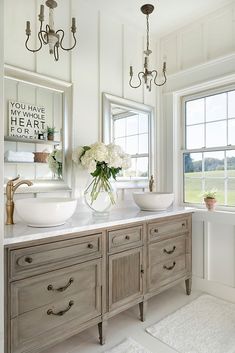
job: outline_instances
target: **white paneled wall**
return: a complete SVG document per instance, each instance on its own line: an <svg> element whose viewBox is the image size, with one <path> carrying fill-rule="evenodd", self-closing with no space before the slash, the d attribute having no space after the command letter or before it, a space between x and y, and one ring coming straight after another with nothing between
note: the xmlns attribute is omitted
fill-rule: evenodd
<svg viewBox="0 0 235 353"><path fill-rule="evenodd" d="M198 281L202 283L207 283L207 289L209 290L214 287L209 285L213 283L219 287L224 289L223 294L225 297L229 293L235 294L235 218L233 213L200 211L198 209L193 216L193 274Z"/></svg>
<svg viewBox="0 0 235 353"><path fill-rule="evenodd" d="M11 41L5 40L5 63L9 64L68 81L72 81L73 85L73 141L74 147L95 142L101 138L102 100L102 91L155 106L156 102L156 93L155 89L150 93L144 93L143 88L133 89L129 88L129 66L132 64L136 73L142 69L143 61L144 34L137 29L121 22L115 15L100 11L94 2L92 7L83 0L60 0L55 11L55 20L56 26L64 28L66 32L67 44L69 46L69 29L71 25L71 16L76 17L77 21L77 33L78 43L76 48L71 53L61 52L60 61L56 63L49 55L47 46L37 54L30 53L24 48L25 34L25 20L31 20L32 34L38 28L37 17L41 1L24 0L18 1L6 0L5 19L11 18L10 22L6 21L5 26L9 37L14 39L15 46ZM78 177L76 183L77 195L79 196L83 189L87 176L80 172L76 171ZM154 48L154 39L152 39L152 63L156 67L156 52ZM35 45L35 39L32 35L31 45Z"/></svg>
<svg viewBox="0 0 235 353"><path fill-rule="evenodd" d="M165 55L167 58L168 73L171 74L187 69L206 62L229 54L235 51L235 4L233 1L231 4L204 17L188 26L184 27L165 37L161 38L160 42L161 54L162 59Z"/></svg>
<svg viewBox="0 0 235 353"><path fill-rule="evenodd" d="M210 88L215 84L225 84L225 77L233 74L235 70L235 2L203 18L160 39L161 58L167 55L168 73L168 80L161 93L159 99L162 116L160 128L162 132L161 139L161 148L162 160L161 169L162 190L174 191L176 195L176 200L180 200L180 186L181 182L177 169L181 167L178 162L178 156L181 142L178 138L178 130L182 130L181 118L175 98L183 95ZM198 211L193 215L193 265L194 285L215 295L222 296L231 300L235 299L235 218L234 213Z"/></svg>
<svg viewBox="0 0 235 353"><path fill-rule="evenodd" d="M4 127L4 113L3 90L3 65L4 61L3 40L3 1L0 1L0 209L2 210L4 205L3 196L3 157L4 145L3 141ZM4 280L3 259L3 248L4 226L4 213L0 211L0 352L4 352Z"/></svg>

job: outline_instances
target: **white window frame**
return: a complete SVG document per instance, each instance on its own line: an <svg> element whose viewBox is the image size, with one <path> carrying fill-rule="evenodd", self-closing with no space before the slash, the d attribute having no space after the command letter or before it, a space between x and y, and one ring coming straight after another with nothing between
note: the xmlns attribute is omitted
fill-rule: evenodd
<svg viewBox="0 0 235 353"><path fill-rule="evenodd" d="M137 113L143 113L148 115L149 119L149 133L148 138L149 150L148 154L149 162L149 172L148 170L149 177L120 178L117 182L118 182L118 188L143 188L147 187L149 178L154 172L155 168L154 167L154 136L156 136L155 128L154 123L155 118L154 115L154 108L151 106L126 99L106 93L103 93L103 104L102 137L102 141L107 144L113 142L113 121L112 117L111 110L113 104L121 107L130 109ZM144 157L147 156L143 154ZM137 156L140 157L140 154ZM134 155L131 156L134 157Z"/></svg>
<svg viewBox="0 0 235 353"><path fill-rule="evenodd" d="M204 92L193 94L195 95L184 96L182 100L182 107L183 127L184 127L182 135L183 140L182 143L183 148L181 151L182 160L185 153L193 153L220 152L224 152L224 158L225 156L225 151L235 150L235 145L231 145L212 147L207 147L205 146L201 148L191 149L186 149L186 131L187 127L186 122L186 103L190 101L202 98L209 97L219 94L227 93L235 90L235 84L224 87L213 89ZM223 180L224 184L224 188L225 202L227 202L227 194L228 190L227 185L228 178L227 174L227 170L225 167L225 174L223 177L217 178ZM222 119L218 120L210 121L210 123L214 122L225 121L226 125L226 136L228 141L228 126L227 122L228 118L226 115L226 119ZM200 124L204 124L204 142L206 139L206 121ZM183 200L184 200L185 182L185 178L183 178ZM205 181L205 177L201 176L202 185ZM193 203L188 203L184 201L183 203L191 205ZM232 207L225 205L219 205L225 207ZM228 104L227 106L227 113L228 111ZM192 125L197 125L196 123ZM205 183L204 187L205 190Z"/></svg>
<svg viewBox="0 0 235 353"><path fill-rule="evenodd" d="M175 202L180 205L186 207L205 208L204 204L196 204L184 202L184 176L183 153L188 152L196 152L200 149L189 150L185 150L184 146L185 136L185 111L181 109L184 107L183 102L185 98L188 100L193 97L194 99L209 95L219 93L226 91L235 89L235 73L218 79L203 83L177 91L173 92L173 144L174 148L173 159L173 171L175 171L173 181L173 189L175 196ZM235 207L218 205L216 209L222 211L235 212ZM218 150L218 146L217 148L205 148L208 152ZM235 146L223 147L222 148L228 150L234 150Z"/></svg>

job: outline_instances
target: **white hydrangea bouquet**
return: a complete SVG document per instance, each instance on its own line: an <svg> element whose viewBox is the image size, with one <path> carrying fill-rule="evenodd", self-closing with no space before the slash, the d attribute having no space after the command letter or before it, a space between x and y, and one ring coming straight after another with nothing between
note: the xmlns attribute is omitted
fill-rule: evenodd
<svg viewBox="0 0 235 353"><path fill-rule="evenodd" d="M87 169L93 178L87 189L85 191L85 199L89 206L94 210L98 212L103 212L108 208L108 203L113 204L115 203L115 198L112 191L112 187L110 181L111 177L115 180L118 173L123 169L128 169L132 163L129 155L123 152L120 146L113 144L106 145L102 142L98 142L89 146L79 147L73 154L73 161L78 164L80 163L85 169ZM104 194L108 195L108 201Z"/></svg>
<svg viewBox="0 0 235 353"><path fill-rule="evenodd" d="M63 178L62 177L62 161L63 157L62 150L56 149L54 149L49 155L47 161L48 164L50 169L54 174L58 176L59 179Z"/></svg>

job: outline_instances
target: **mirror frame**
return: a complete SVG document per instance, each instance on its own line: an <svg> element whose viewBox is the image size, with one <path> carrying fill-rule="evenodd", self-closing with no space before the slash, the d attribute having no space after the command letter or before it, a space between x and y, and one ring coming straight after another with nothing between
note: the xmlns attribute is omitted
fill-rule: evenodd
<svg viewBox="0 0 235 353"><path fill-rule="evenodd" d="M102 97L103 102L102 127L102 140L106 145L112 141L111 128L111 112L112 104L114 104L124 108L127 108L138 112L142 112L146 114L150 117L150 131L149 154L150 158L149 171L149 176L154 175L155 165L154 155L155 147L155 141L154 136L156 136L155 129L155 110L152 106L141 103L103 92ZM120 183L120 187L122 188L128 187L132 183L134 188L134 186L143 188L143 184L148 184L148 180L145 181L141 180L129 179L131 180L117 181Z"/></svg>
<svg viewBox="0 0 235 353"><path fill-rule="evenodd" d="M22 187L17 190L17 193L45 193L61 191L67 191L71 192L72 180L72 142L72 83L64 81L26 70L5 64L4 67L4 79L9 79L22 82L31 85L56 91L62 93L63 110L62 115L62 120L63 124L62 128L63 154L63 180L33 180L33 184L30 188ZM5 184L4 186L4 192L5 190Z"/></svg>

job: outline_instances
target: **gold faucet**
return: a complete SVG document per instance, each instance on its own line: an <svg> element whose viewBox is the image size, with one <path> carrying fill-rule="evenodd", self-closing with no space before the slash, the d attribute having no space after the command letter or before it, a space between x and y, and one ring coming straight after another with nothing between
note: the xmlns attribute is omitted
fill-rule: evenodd
<svg viewBox="0 0 235 353"><path fill-rule="evenodd" d="M6 199L7 197L6 208L7 216L6 225L10 225L14 224L13 218L14 210L14 204L13 197L16 190L20 185L25 184L29 186L33 185L33 183L31 181L27 180L22 180L16 183L13 182L17 181L20 177L20 176L15 177L17 178L8 181L6 187Z"/></svg>
<svg viewBox="0 0 235 353"><path fill-rule="evenodd" d="M153 192L154 179L152 174L151 177L149 181L149 191L152 192Z"/></svg>

